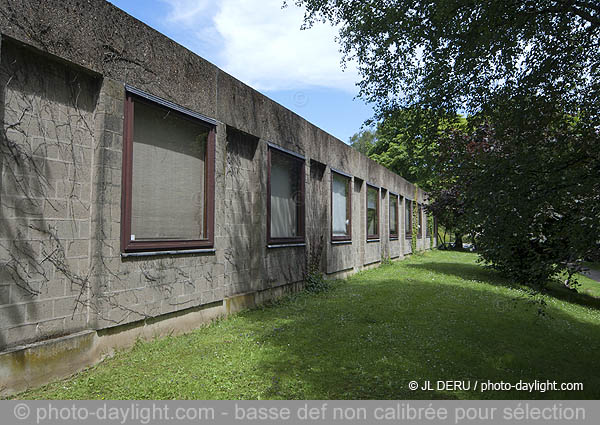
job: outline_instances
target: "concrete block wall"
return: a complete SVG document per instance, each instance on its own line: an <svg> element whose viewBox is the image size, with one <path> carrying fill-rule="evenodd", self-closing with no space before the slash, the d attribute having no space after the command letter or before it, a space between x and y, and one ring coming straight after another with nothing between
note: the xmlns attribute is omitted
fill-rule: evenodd
<svg viewBox="0 0 600 425"><path fill-rule="evenodd" d="M385 257L399 258L411 251L411 241L404 238L404 203L399 204L399 240L389 240L389 191L413 200L416 187L320 129L104 1L88 0L85 17L78 12L82 6L77 0L48 0L41 3L0 0L0 7L10 13L0 14L1 48L0 115L3 125L0 200L0 349L86 330L100 330L222 303L234 295L282 293L284 285L296 287L303 279L307 255L322 247L322 270L335 278L379 263ZM123 128L125 83L217 120L215 167L215 249L212 253L122 258L120 249L121 217ZM275 144L305 156L306 246L267 248L266 237L267 143ZM331 244L331 168L352 174L352 243ZM366 183L380 187L380 239L371 243L366 240ZM430 241L424 237L416 241L418 251L429 248ZM426 193L417 191L418 202L426 202Z"/></svg>
<svg viewBox="0 0 600 425"><path fill-rule="evenodd" d="M0 63L1 107L0 119L3 123L3 142L0 149L0 347L28 342L78 331L87 327L87 310L81 300L87 300L86 278L89 273L89 251L91 195L91 178L94 132L94 118L100 80L96 76L48 59L16 43L2 42Z"/></svg>
<svg viewBox="0 0 600 425"><path fill-rule="evenodd" d="M217 192L226 196L218 196L215 205L215 215L218 219L215 228L215 253L211 255L177 255L173 256L121 258L120 245L122 146L123 123L123 104L125 97L124 84L105 77L100 92L100 98L97 115L97 145L95 151L96 161L93 198L91 253L93 276L90 282L90 325L92 329L103 329L222 301L237 272L227 265L233 250L227 247L243 247L244 230L239 226L227 226L239 218L234 214L238 207L228 203L240 198L232 195L232 186L227 190L225 161L226 151L226 133L224 124L219 124L217 131L215 182ZM230 237L239 240L239 245L230 245ZM244 262L234 262L237 268ZM247 203L253 200L248 198Z"/></svg>

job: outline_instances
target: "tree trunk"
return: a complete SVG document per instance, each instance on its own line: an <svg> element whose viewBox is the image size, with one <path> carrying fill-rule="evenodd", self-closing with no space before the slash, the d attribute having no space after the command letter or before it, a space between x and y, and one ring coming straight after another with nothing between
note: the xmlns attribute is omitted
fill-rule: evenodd
<svg viewBox="0 0 600 425"><path fill-rule="evenodd" d="M461 250L463 249L463 234L461 233L456 232L455 235L454 249Z"/></svg>

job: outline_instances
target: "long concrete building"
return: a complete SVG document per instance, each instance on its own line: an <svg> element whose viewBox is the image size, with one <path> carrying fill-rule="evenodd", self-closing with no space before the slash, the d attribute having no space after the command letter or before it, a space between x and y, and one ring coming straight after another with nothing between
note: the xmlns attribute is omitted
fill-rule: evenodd
<svg viewBox="0 0 600 425"><path fill-rule="evenodd" d="M0 152L0 392L5 394L66 375L95 362L112 349L129 345L137 338L189 330L218 317L301 288L309 265L330 277L342 277L387 259L396 259L434 245L432 226L421 206L427 201L425 192L185 48L103 0L0 0L0 118L2 125Z"/></svg>

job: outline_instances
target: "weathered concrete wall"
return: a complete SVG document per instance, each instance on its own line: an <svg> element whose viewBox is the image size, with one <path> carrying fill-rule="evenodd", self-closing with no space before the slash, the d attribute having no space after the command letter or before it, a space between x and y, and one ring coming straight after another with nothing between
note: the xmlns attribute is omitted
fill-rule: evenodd
<svg viewBox="0 0 600 425"><path fill-rule="evenodd" d="M310 123L104 1L50 0L44 2L0 0L0 118L2 122L0 210L0 350L84 330L101 330L224 302L241 294L278 294L283 286L301 283L309 254L321 251L321 269L334 278L378 264L383 258L399 258L411 252L411 241L404 236L404 202L399 205L399 239L389 240L389 191L414 200L416 187ZM125 83L217 120L215 167L215 226L214 253L133 257L122 258L120 248ZM268 248L266 238L267 141L305 156L306 246ZM331 168L352 175L352 240L347 243L331 243ZM380 240L366 242L366 183L380 187ZM430 240L424 236L416 241L417 250L430 248ZM424 193L417 190L417 202L426 202Z"/></svg>
<svg viewBox="0 0 600 425"><path fill-rule="evenodd" d="M81 330L87 328L87 311L77 299L87 299L86 278L89 274L89 254L92 162L94 139L94 118L100 85L98 77L54 61L12 43L2 42L0 65L0 119L3 123L3 142L1 147L0 234L0 348Z"/></svg>
<svg viewBox="0 0 600 425"><path fill-rule="evenodd" d="M239 189L234 196L231 189L226 190L225 164L226 136L225 125L219 124L217 132L215 182L218 195L214 213L218 217L215 234L216 255L192 255L120 258L121 182L124 85L105 77L102 86L96 120L98 143L95 150L96 167L94 175L92 223L91 258L93 274L90 283L90 321L94 330L171 313L175 311L223 300L227 284L231 290L231 283L225 281L225 265L234 248L243 249L243 242L237 238L242 232L240 225L227 227L226 211L236 210L233 204L227 208L226 201L239 203L241 194L248 196L250 192ZM228 270L229 277L233 276L234 271ZM244 262L238 262L236 266L241 267ZM232 239L238 243L231 244Z"/></svg>

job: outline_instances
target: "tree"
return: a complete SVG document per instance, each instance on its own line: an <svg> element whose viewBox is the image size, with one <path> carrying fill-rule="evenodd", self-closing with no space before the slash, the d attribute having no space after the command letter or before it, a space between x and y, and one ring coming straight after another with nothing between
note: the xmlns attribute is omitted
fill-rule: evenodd
<svg viewBox="0 0 600 425"><path fill-rule="evenodd" d="M467 124L461 128L429 126L429 138L404 137L402 126L386 124L389 134L377 138L401 141L400 147L389 144L379 153L371 151L392 167L413 160L416 168L423 166L421 154L431 156L439 176L431 187L438 215L458 220L473 232L482 260L519 281L542 289L548 279L566 270L570 276L578 270L581 259L598 253L600 240L599 157L600 129L600 4L596 0L297 0L295 4L306 7L305 27L319 20L328 21L340 27L340 41L346 60L356 59L362 79L359 84L363 98L376 104L379 119L420 109L439 116L438 121L460 111L467 114Z"/></svg>
<svg viewBox="0 0 600 425"><path fill-rule="evenodd" d="M367 129L358 132L351 136L349 141L351 146L356 149L367 156L371 148L375 143L375 133L372 129Z"/></svg>
<svg viewBox="0 0 600 425"><path fill-rule="evenodd" d="M414 106L451 111L462 110L469 114L478 113L494 105L497 98L511 98L518 94L536 94L559 99L577 110L584 106L593 106L600 89L597 70L600 64L600 4L595 0L518 0L506 1L484 0L295 0L296 5L305 7L305 28L317 21L328 21L340 27L340 42L346 60L356 59L362 79L359 83L362 97L376 104L383 110Z"/></svg>
<svg viewBox="0 0 600 425"><path fill-rule="evenodd" d="M461 116L454 114L442 114L419 108L408 108L387 112L377 126L376 141L368 153L369 157L389 169L409 180L426 191L430 192L436 188L449 186L444 180L448 177L439 172L438 168L442 165L439 160L440 154L440 137L451 129L459 130L466 125L466 120ZM462 236L468 230L462 221L464 211L461 205L451 205L449 201L456 199L449 196L453 191L447 191L438 195L436 209L437 220L444 225L445 229L455 233L456 247L462 248Z"/></svg>
<svg viewBox="0 0 600 425"><path fill-rule="evenodd" d="M566 271L565 285L572 287L574 274L581 269L581 260L593 256L598 250L600 238L600 159L598 129L590 126L583 120L556 112L554 105L547 105L536 99L525 109L526 102L519 102L520 109L506 107L513 114L506 121L506 108L499 113L501 119L491 114L470 131L456 130L445 135L446 139L441 145L441 158L446 165L439 170L450 182L446 187L432 189L436 200L433 207L443 214L458 208L464 213L459 215L463 225L475 232L478 251L482 259L518 282L527 284L539 290L545 288L549 278Z"/></svg>
<svg viewBox="0 0 600 425"><path fill-rule="evenodd" d="M442 114L419 108L406 108L386 112L377 127L376 136L376 141L369 152L369 157L424 189L428 191L439 184L440 175L437 170L439 153L439 136L450 128L458 128L467 123L465 119L455 114Z"/></svg>

